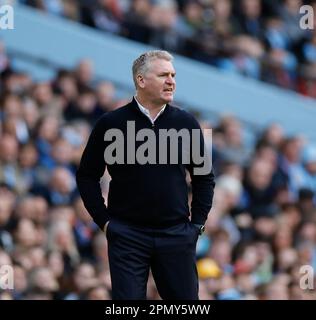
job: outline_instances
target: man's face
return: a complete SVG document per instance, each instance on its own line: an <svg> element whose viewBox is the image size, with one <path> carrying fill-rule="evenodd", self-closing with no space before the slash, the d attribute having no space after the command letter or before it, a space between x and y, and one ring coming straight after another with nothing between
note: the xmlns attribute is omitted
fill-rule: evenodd
<svg viewBox="0 0 316 320"><path fill-rule="evenodd" d="M138 76L138 80L139 86L142 91L143 95L150 101L157 105L161 104L162 105L168 103L172 101L175 90L176 85L175 78L175 70L171 62L161 59L156 59L150 62L149 69L144 76Z"/></svg>

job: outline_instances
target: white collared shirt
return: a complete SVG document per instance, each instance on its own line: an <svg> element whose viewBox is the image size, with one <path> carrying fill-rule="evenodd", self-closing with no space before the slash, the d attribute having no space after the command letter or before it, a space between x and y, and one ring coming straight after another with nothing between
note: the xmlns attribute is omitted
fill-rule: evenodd
<svg viewBox="0 0 316 320"><path fill-rule="evenodd" d="M150 114L149 110L140 104L135 95L134 97L135 99L141 112L145 114L150 120L153 125L154 123L158 117L159 117L161 113L162 114L166 107L166 103L164 106L163 105L161 109L154 119L152 119Z"/></svg>

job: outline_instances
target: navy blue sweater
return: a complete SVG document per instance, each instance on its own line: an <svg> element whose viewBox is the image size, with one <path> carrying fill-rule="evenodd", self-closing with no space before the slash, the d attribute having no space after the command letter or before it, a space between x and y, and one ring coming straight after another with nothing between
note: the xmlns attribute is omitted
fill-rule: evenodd
<svg viewBox="0 0 316 320"><path fill-rule="evenodd" d="M127 121L134 121L136 135L139 130L146 128L153 130L157 134L159 129L200 129L198 122L187 112L178 108L167 105L162 114L158 117L153 125L149 119L139 109L134 98L132 102L114 111L107 113L99 119L92 131L82 157L76 176L78 188L86 208L97 225L102 229L107 221L112 217L133 224L154 227L166 226L188 221L191 213L191 222L198 224L204 224L211 208L214 188L214 176L212 171L204 175L193 175L194 165L192 161L188 164L138 164L127 164ZM113 142L105 141L104 136L106 131L113 128L122 130L124 137L125 160L123 164L106 164L104 157L105 148ZM107 208L101 193L100 182L106 167L111 177L108 197ZM186 180L186 168L191 174L192 197L191 209L188 204L188 186ZM143 142L138 141L135 147L135 151ZM157 159L159 159L159 151L157 142Z"/></svg>

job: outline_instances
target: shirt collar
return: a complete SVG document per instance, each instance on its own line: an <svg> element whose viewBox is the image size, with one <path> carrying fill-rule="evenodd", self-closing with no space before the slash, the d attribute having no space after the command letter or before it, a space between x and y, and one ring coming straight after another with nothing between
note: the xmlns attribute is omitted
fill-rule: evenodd
<svg viewBox="0 0 316 320"><path fill-rule="evenodd" d="M166 104L162 106L161 110L158 113L154 119L151 118L149 110L146 108L141 104L140 103L137 99L135 95L134 97L135 101L136 101L139 108L141 112L145 114L151 121L153 124L154 122L160 115L161 114L163 113L166 107Z"/></svg>

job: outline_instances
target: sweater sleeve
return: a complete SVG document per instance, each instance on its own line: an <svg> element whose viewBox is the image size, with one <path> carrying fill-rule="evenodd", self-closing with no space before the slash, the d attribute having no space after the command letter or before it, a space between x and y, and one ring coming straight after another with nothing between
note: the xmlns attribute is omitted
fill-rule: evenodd
<svg viewBox="0 0 316 320"><path fill-rule="evenodd" d="M106 166L104 159L104 143L103 139L105 128L103 117L96 124L91 133L81 159L79 167L76 173L76 180L79 192L81 196L86 209L100 229L103 230L104 226L109 219L109 217L103 196L101 190L100 181L104 173Z"/></svg>
<svg viewBox="0 0 316 320"><path fill-rule="evenodd" d="M211 154L207 154L209 152L204 142L203 132L198 122L193 117L193 128L197 134L191 137L191 162L188 168L190 174L192 191L191 214L191 222L197 224L205 224L208 215L212 206L215 184L215 180L211 162ZM203 162L195 161L198 157L201 161L203 157ZM194 143L198 144L198 148L193 146ZM198 135L200 139L196 139Z"/></svg>

